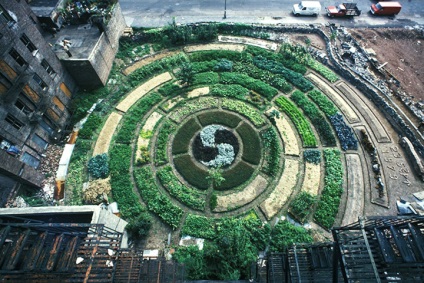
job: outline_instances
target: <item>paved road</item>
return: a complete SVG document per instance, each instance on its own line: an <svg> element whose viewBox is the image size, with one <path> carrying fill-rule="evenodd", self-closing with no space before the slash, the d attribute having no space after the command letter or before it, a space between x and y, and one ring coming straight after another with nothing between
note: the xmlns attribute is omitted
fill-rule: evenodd
<svg viewBox="0 0 424 283"><path fill-rule="evenodd" d="M343 2L343 0L321 0L322 12L318 17L294 17L291 12L293 4L297 3L301 0L160 0L119 0L126 20L127 24L136 27L154 27L163 26L171 23L174 18L177 23L210 22L227 22L250 23L277 24L315 24L332 22L350 27L394 26L399 27L407 26L424 25L424 0L397 0L402 3L403 8L399 15L393 18L372 16L369 12L369 8L371 4L378 1L366 0L357 0L355 1L363 12L361 16L348 19L331 19L326 16L324 8L326 6L333 5L337 2ZM226 19L223 20L225 4L226 1Z"/></svg>

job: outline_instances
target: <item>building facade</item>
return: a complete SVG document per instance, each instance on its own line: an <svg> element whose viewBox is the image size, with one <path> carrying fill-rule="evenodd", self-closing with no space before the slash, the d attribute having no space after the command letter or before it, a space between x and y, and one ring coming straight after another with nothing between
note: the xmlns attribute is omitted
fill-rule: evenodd
<svg viewBox="0 0 424 283"><path fill-rule="evenodd" d="M125 22L117 1L97 1L104 6L82 7L80 2L57 0L0 0L0 178L0 206L4 205L4 201L13 189L22 184L39 187L44 178L37 169L49 144L59 141L70 126L70 106L72 97L79 88L93 88L105 85L117 51L120 37L125 26Z"/></svg>

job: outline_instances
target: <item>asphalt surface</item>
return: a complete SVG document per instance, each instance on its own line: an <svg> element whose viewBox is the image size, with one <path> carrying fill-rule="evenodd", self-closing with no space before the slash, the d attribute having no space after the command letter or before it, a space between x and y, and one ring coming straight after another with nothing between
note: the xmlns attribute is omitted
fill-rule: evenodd
<svg viewBox="0 0 424 283"><path fill-rule="evenodd" d="M343 2L353 2L350 0L346 1L324 0L320 1L322 7L321 14L317 17L296 17L291 13L293 5L300 2L300 0L204 0L119 0L127 25L135 27L158 27L167 25L175 21L176 23L215 22L253 23L277 25L282 24L326 24L330 22L349 27L377 27L382 26L389 27L424 26L424 0L398 0L402 5L402 11L395 17L381 16L374 16L369 12L371 4L378 1L366 0L359 0L355 1L362 13L359 17L330 19L325 13L325 7Z"/></svg>

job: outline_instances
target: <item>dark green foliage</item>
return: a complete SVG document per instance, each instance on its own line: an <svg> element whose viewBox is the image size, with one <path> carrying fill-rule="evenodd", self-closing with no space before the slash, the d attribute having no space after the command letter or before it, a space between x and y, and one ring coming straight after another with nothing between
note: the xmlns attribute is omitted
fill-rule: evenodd
<svg viewBox="0 0 424 283"><path fill-rule="evenodd" d="M206 261L204 259L204 252L199 250L198 246L194 245L190 246L178 246L175 252L172 256L178 263L183 263L185 267L185 271L186 279L191 280L201 280L209 277L209 273Z"/></svg>
<svg viewBox="0 0 424 283"><path fill-rule="evenodd" d="M252 164L257 165L259 164L261 157L261 146L259 137L256 131L246 123L243 122L236 130L240 137L242 141L243 147L242 159Z"/></svg>
<svg viewBox="0 0 424 283"><path fill-rule="evenodd" d="M92 149L93 141L91 140L77 139L71 158L71 162L69 163L73 163L81 159L86 159L89 152Z"/></svg>
<svg viewBox="0 0 424 283"><path fill-rule="evenodd" d="M243 184L244 183L249 180L249 179L252 175L254 171L254 168L248 164L242 161L240 161L237 165L230 169L225 171L223 171L222 176L225 180L220 184L215 187L215 189L220 190L226 190L231 189Z"/></svg>
<svg viewBox="0 0 424 283"><path fill-rule="evenodd" d="M200 73L204 72L213 71L218 62L217 60L212 60L210 61L204 61L196 62L192 62L193 71L196 73Z"/></svg>
<svg viewBox="0 0 424 283"><path fill-rule="evenodd" d="M220 84L215 84L211 87L210 94L213 95L224 97L228 97L235 98L241 100L246 100L246 98L249 93L248 89L245 88L237 84L230 84L226 85Z"/></svg>
<svg viewBox="0 0 424 283"><path fill-rule="evenodd" d="M268 244L270 240L271 231L271 227L268 223L264 223L258 218L250 218L244 220L243 223L246 229L250 235L249 236L253 245L260 251L266 250L265 249Z"/></svg>
<svg viewBox="0 0 424 283"><path fill-rule="evenodd" d="M233 71L236 72L248 75L249 77L254 78L267 83L272 86L285 93L291 92L292 87L284 78L284 77L278 74L274 74L266 70L261 69L257 67L252 63L242 62L236 62L233 67Z"/></svg>
<svg viewBox="0 0 424 283"><path fill-rule="evenodd" d="M221 72L230 72L232 71L233 63L232 61L225 59L220 59L216 64L214 67L214 71Z"/></svg>
<svg viewBox="0 0 424 283"><path fill-rule="evenodd" d="M196 85L213 85L219 82L219 76L217 73L213 72L207 72L203 73L198 73L193 76L193 84Z"/></svg>
<svg viewBox="0 0 424 283"><path fill-rule="evenodd" d="M285 67L280 63L273 60L269 60L261 56L256 56L258 57L254 57L253 63L258 67L276 74L281 74L284 78L302 91L306 92L312 90L313 86L311 82L304 78L302 74L296 72Z"/></svg>
<svg viewBox="0 0 424 283"><path fill-rule="evenodd" d="M126 229L130 234L133 238L139 239L143 239L147 236L150 229L152 225L152 218L148 212L143 212L136 218L131 220L126 227Z"/></svg>
<svg viewBox="0 0 424 283"><path fill-rule="evenodd" d="M168 161L167 146L169 139L170 135L175 132L175 126L172 122L168 120L163 123L159 129L157 135L156 143L155 158L155 163L156 165L160 165L164 164Z"/></svg>
<svg viewBox="0 0 424 283"><path fill-rule="evenodd" d="M255 56L261 56L267 59L275 61L281 63L285 67L303 75L306 73L307 69L304 65L298 63L298 62L297 58L296 58L289 53L285 53L281 54L273 52L271 52L265 49L249 45L248 45L246 49L246 52L248 52Z"/></svg>
<svg viewBox="0 0 424 283"><path fill-rule="evenodd" d="M273 229L271 235L270 252L285 252L286 249L290 247L295 243L309 243L314 242L310 232L304 228L296 226L284 220L285 221L279 221L277 225Z"/></svg>
<svg viewBox="0 0 424 283"><path fill-rule="evenodd" d="M201 169L194 164L189 154L184 154L186 155L174 156L174 165L177 170L188 183L199 189L205 190L209 188L209 183L207 179L208 175L207 171Z"/></svg>
<svg viewBox="0 0 424 283"><path fill-rule="evenodd" d="M297 195L295 199L291 202L289 211L292 214L302 223L306 220L311 213L311 211L313 207L316 202L316 197L306 192L302 192Z"/></svg>
<svg viewBox="0 0 424 283"><path fill-rule="evenodd" d="M201 129L200 125L197 123L195 118L191 118L191 119L187 121L184 125L179 128L174 138L172 146L172 154L174 154L187 153L189 148L190 142L195 133Z"/></svg>
<svg viewBox="0 0 424 283"><path fill-rule="evenodd" d="M158 189L154 179L152 171L150 167L143 167L141 168L135 168L134 174L137 186L140 194L142 198L146 204L149 210L153 212L159 216L164 222L168 224L174 229L178 227L182 217L183 213L182 209L176 206L171 202L167 196L162 194Z"/></svg>
<svg viewBox="0 0 424 283"><path fill-rule="evenodd" d="M341 195L343 192L343 168L341 160L340 151L336 149L326 149L324 151L325 171L324 186L318 205L317 209L314 215L314 219L321 225L326 228L331 228L334 222L336 216L338 212L340 201Z"/></svg>
<svg viewBox="0 0 424 283"><path fill-rule="evenodd" d="M213 194L211 194L209 202L210 210L212 211L216 208L218 203L217 200L217 196L214 192Z"/></svg>
<svg viewBox="0 0 424 283"><path fill-rule="evenodd" d="M335 115L338 111L338 110L335 106L332 101L327 98L329 97L327 97L317 90L312 90L312 91L308 93L308 95L319 107L324 113L327 117L329 117Z"/></svg>
<svg viewBox="0 0 424 283"><path fill-rule="evenodd" d="M215 219L191 214L188 214L184 224L181 231L181 235L189 235L195 237L207 239L214 239L215 235Z"/></svg>
<svg viewBox="0 0 424 283"><path fill-rule="evenodd" d="M205 207L205 199L204 201L205 196L201 194L196 190L194 190L183 185L174 174L170 166L166 166L157 170L157 176L162 185L167 189L171 196L175 197L177 199L182 203L193 209L203 211Z"/></svg>
<svg viewBox="0 0 424 283"><path fill-rule="evenodd" d="M312 163L315 164L320 164L321 162L321 151L316 149L308 149L303 152L303 156L306 162Z"/></svg>
<svg viewBox="0 0 424 283"><path fill-rule="evenodd" d="M78 136L79 138L88 139L92 139L93 135L102 124L102 118L98 115L94 113L92 113L84 124L82 129L78 132Z"/></svg>
<svg viewBox="0 0 424 283"><path fill-rule="evenodd" d="M191 63L185 62L183 63L182 64L180 70L177 76L184 84L190 85L193 83L194 79L194 72Z"/></svg>
<svg viewBox="0 0 424 283"><path fill-rule="evenodd" d="M213 124L218 124L230 127L230 128L234 128L240 123L241 119L237 116L233 114L227 112L221 111L208 111L208 112L198 115L198 118L203 127L204 126L205 126Z"/></svg>
<svg viewBox="0 0 424 283"><path fill-rule="evenodd" d="M262 170L267 174L272 177L276 177L278 172L280 168L279 164L280 162L281 149L280 144L278 140L278 136L274 128L269 128L262 131L261 134L264 146L264 157L266 162Z"/></svg>
<svg viewBox="0 0 424 283"><path fill-rule="evenodd" d="M148 94L140 99L136 104L132 106L123 118L122 125L116 136L115 141L116 143L129 144L133 141L135 134L135 130L138 124L152 107L161 101L163 99L158 93L154 92L149 94Z"/></svg>
<svg viewBox="0 0 424 283"><path fill-rule="evenodd" d="M198 62L215 60L226 59L232 61L238 61L242 60L242 55L240 52L227 50L212 50L208 51L199 51L189 54L189 58L191 62Z"/></svg>
<svg viewBox="0 0 424 283"><path fill-rule="evenodd" d="M266 99L271 100L279 92L274 88L259 80L250 77L244 74L236 73L230 73L226 72L220 74L220 83L225 84L238 84L248 89L256 92L260 94L266 98Z"/></svg>
<svg viewBox="0 0 424 283"><path fill-rule="evenodd" d="M93 178L96 179L102 178L103 179L107 177L109 173L108 157L106 153L102 154L100 154L93 157L89 160L88 165L87 167L88 171Z"/></svg>
<svg viewBox="0 0 424 283"><path fill-rule="evenodd" d="M71 104L71 112L73 113L72 118L72 124L73 124L79 121L87 115L87 111L101 98L107 97L109 91L107 87L106 87L91 91L81 91L75 94L72 99Z"/></svg>
<svg viewBox="0 0 424 283"><path fill-rule="evenodd" d="M302 140L305 147L317 147L317 142L314 134L309 123L305 118L298 108L289 100L285 97L281 96L275 100L276 105L287 114L295 125L300 135Z"/></svg>
<svg viewBox="0 0 424 283"><path fill-rule="evenodd" d="M176 96L180 94L185 90L179 86L173 81L170 82L168 82L162 85L158 90L159 93L166 97L172 97Z"/></svg>
<svg viewBox="0 0 424 283"><path fill-rule="evenodd" d="M133 184L129 173L132 151L131 147L127 145L114 145L109 152L109 164L111 179L111 185L113 198L118 202L121 215L124 219L131 220L137 218L144 210L140 203L138 198L133 191Z"/></svg>
<svg viewBox="0 0 424 283"><path fill-rule="evenodd" d="M329 146L336 146L336 140L330 125L322 114L314 104L301 92L297 90L292 93L291 98L304 112L306 116L308 116L318 133L324 145Z"/></svg>

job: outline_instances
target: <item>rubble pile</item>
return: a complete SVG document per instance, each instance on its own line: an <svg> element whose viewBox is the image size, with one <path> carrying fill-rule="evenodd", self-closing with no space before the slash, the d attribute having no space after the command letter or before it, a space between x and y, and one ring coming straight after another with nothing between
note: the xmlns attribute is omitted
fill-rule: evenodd
<svg viewBox="0 0 424 283"><path fill-rule="evenodd" d="M60 159L63 152L63 147L59 145L55 145L51 144L47 149L45 153L44 152L45 156L41 161L39 168L38 168L45 177L45 179L42 183L43 187L49 186L54 188L55 184L55 179L56 171L58 170L59 164Z"/></svg>

